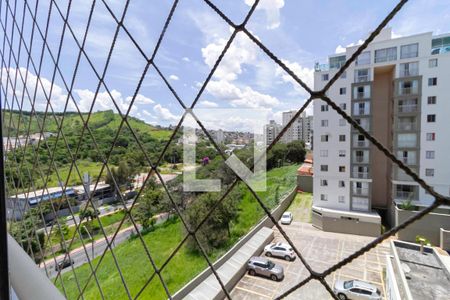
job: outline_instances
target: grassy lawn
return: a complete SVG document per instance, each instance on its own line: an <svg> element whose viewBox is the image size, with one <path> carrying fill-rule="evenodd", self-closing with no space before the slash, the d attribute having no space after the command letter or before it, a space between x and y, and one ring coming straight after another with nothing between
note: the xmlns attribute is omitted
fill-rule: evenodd
<svg viewBox="0 0 450 300"><path fill-rule="evenodd" d="M292 212L294 220L302 222L311 223L311 210L313 198L313 195L310 193L298 193L291 204L287 210L291 212Z"/></svg>
<svg viewBox="0 0 450 300"><path fill-rule="evenodd" d="M128 287L131 294L134 297L153 272L152 267L140 240L136 238L118 245L114 251ZM208 265L203 257L191 252L184 245L164 269L162 275L171 293L175 292ZM145 235L144 240L157 266L160 267L180 242L184 236L181 222L178 220L166 222L156 227L157 229ZM96 273L106 299L126 299L127 295L113 259L112 254L108 252ZM158 278L154 277L139 299L164 299L168 298ZM67 272L62 276L68 299L77 299L78 293L74 276L72 272ZM91 280L84 294L84 299L101 299L95 280ZM85 284L91 272L89 266L86 264L76 269L76 274L81 286ZM61 289L61 280L56 281L57 287ZM93 261L93 265L98 265L99 257Z"/></svg>
<svg viewBox="0 0 450 300"><path fill-rule="evenodd" d="M153 271L143 246L139 239L133 239L117 246L114 251L132 297L134 297L147 280ZM172 295L174 293L207 267L207 262L201 255L191 252L184 245L165 267L161 274ZM144 240L157 266L160 267L184 237L184 232L182 223L177 219L156 226L155 230L144 235ZM243 196L239 206L239 216L236 221L231 224L231 231L232 237L227 246L214 252L210 257L212 262L228 250L236 241L240 237L248 232L264 215L263 210L245 186L239 185ZM269 208L275 207L278 202L275 198L276 193L279 199L296 185L296 171L299 166L287 166L271 170L267 174L267 191L257 193ZM96 273L106 299L124 299L128 298L111 253L108 252ZM140 296L139 299L164 299L168 298L157 276L156 275ZM78 291L73 273L67 272L61 276L69 299L77 299ZM101 299L95 280L92 278L84 294L85 299ZM81 287L83 287L90 273L89 265L85 264L75 270ZM62 290L61 281L57 280L56 285ZM94 265L98 263L99 258L95 258Z"/></svg>

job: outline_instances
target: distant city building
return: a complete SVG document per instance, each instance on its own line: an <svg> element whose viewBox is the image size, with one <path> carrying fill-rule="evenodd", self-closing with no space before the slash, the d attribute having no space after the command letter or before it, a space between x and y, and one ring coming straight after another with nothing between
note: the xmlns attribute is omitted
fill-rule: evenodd
<svg viewBox="0 0 450 300"><path fill-rule="evenodd" d="M450 76L450 34L433 36L431 32L398 38L392 38L391 28L382 31L376 39L368 46L327 91L327 95L343 110L353 117L358 124L375 137L404 163L429 183L438 192L444 195L449 195L450 161L447 156L450 151L450 128L447 115L450 110L450 101L448 101ZM427 207L434 201L434 197L426 192L344 119L323 101L314 101L314 160L316 168L314 174L314 201L313 212L318 211L316 218L321 219L318 208L333 210L338 219L347 212L380 213L390 225L395 225L395 211L400 204L410 200L415 207ZM345 52L330 56L328 65L316 65L314 77L314 90L321 90L350 56L354 54L358 46L346 47ZM450 224L441 224L448 229Z"/></svg>
<svg viewBox="0 0 450 300"><path fill-rule="evenodd" d="M311 144L312 138L313 120L313 116L307 116L304 111L292 124L287 130L283 137L283 141L287 143L298 140L302 140L306 143ZM294 116L298 112L294 110L295 111L288 111L282 113L282 127L285 127L288 123Z"/></svg>
<svg viewBox="0 0 450 300"><path fill-rule="evenodd" d="M215 142L219 144L223 144L225 142L225 138L224 131L221 129L214 131Z"/></svg>
<svg viewBox="0 0 450 300"><path fill-rule="evenodd" d="M271 144L280 132L282 128L282 126L281 125L276 123L274 120L270 120L269 124L265 125L264 129L264 133L266 137L266 144L269 145Z"/></svg>

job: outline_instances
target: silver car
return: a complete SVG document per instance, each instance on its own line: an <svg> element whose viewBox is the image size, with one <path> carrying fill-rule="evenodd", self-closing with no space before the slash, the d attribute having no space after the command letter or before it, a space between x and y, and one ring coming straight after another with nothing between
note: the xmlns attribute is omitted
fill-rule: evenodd
<svg viewBox="0 0 450 300"><path fill-rule="evenodd" d="M293 220L293 216L291 212L284 212L280 220L281 224L287 225L291 224L292 220Z"/></svg>
<svg viewBox="0 0 450 300"><path fill-rule="evenodd" d="M336 281L334 288L334 292L340 300L352 299L357 300L364 299L364 300L368 299L375 300L381 300L381 295L380 290L373 285L369 283L363 281L355 280L350 280L346 281Z"/></svg>
<svg viewBox="0 0 450 300"><path fill-rule="evenodd" d="M278 242L280 243L272 243L268 245L264 248L264 252L266 256L271 257L271 256L284 258L285 260L290 261L294 260L296 257L295 253L291 247L290 245L284 243Z"/></svg>
<svg viewBox="0 0 450 300"><path fill-rule="evenodd" d="M247 264L247 269L249 274L253 276L256 275L261 275L270 278L275 281L284 279L284 272L283 267L274 263L266 258L262 257L252 257Z"/></svg>

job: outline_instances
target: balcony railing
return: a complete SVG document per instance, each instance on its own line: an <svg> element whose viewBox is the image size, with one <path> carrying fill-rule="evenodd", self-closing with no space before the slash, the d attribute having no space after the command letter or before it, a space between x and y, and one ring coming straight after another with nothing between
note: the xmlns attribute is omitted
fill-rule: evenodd
<svg viewBox="0 0 450 300"><path fill-rule="evenodd" d="M369 190L368 188L353 188L353 195L364 196L368 196Z"/></svg>
<svg viewBox="0 0 450 300"><path fill-rule="evenodd" d="M409 95L416 94L418 93L418 89L417 87L411 88L413 87L404 87L406 88L402 88L399 90L399 94L402 95Z"/></svg>
<svg viewBox="0 0 450 300"><path fill-rule="evenodd" d="M398 105L398 112L401 113L410 113L417 112L418 110L418 105L416 104L404 104L402 105Z"/></svg>
<svg viewBox="0 0 450 300"><path fill-rule="evenodd" d="M396 191L394 195L394 196L396 199L409 200L416 200L416 193L412 191Z"/></svg>
<svg viewBox="0 0 450 300"><path fill-rule="evenodd" d="M412 165L416 164L416 158L410 157L401 157L400 160L405 164Z"/></svg>
<svg viewBox="0 0 450 300"><path fill-rule="evenodd" d="M357 109L354 111L354 115L358 116L361 115L368 115L370 114L370 110L368 109Z"/></svg>
<svg viewBox="0 0 450 300"><path fill-rule="evenodd" d="M413 123L398 123L397 128L399 130L408 131L412 131L417 129L417 123L415 122L411 122Z"/></svg>
<svg viewBox="0 0 450 300"><path fill-rule="evenodd" d="M353 172L352 175L353 178L364 179L368 179L369 177L369 173L367 172Z"/></svg>
<svg viewBox="0 0 450 300"><path fill-rule="evenodd" d="M356 147L369 147L369 141L367 140L362 141L356 140L353 141L353 146Z"/></svg>
<svg viewBox="0 0 450 300"><path fill-rule="evenodd" d="M404 70L400 72L400 77L407 77L414 76L418 76L418 69L412 69L408 70Z"/></svg>
<svg viewBox="0 0 450 300"><path fill-rule="evenodd" d="M355 76L355 82L359 83L362 82L366 82L370 81L370 76L368 75L362 75L360 76Z"/></svg>
<svg viewBox="0 0 450 300"><path fill-rule="evenodd" d="M366 156L354 156L353 159L353 163L359 163L368 164L369 162L369 158Z"/></svg>

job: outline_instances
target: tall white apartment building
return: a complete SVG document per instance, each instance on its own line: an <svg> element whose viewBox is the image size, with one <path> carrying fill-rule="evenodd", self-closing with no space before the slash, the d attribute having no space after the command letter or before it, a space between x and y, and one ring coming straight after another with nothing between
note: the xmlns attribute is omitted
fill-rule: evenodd
<svg viewBox="0 0 450 300"><path fill-rule="evenodd" d="M287 143L292 141L299 140L303 140L307 144L311 144L312 138L313 116L307 116L304 111L294 122L286 132L283 136L283 141ZM288 123L296 113L298 111L292 111L282 112L282 127L286 126Z"/></svg>
<svg viewBox="0 0 450 300"><path fill-rule="evenodd" d="M267 123L264 128L264 134L266 138L266 144L269 145L271 144L281 131L282 127L281 125L275 122L275 120L270 120L268 125Z"/></svg>
<svg viewBox="0 0 450 300"><path fill-rule="evenodd" d="M440 193L450 195L450 34L434 36L431 32L393 39L389 28L382 31L378 37L368 46L331 87L328 91L328 96L350 115L364 128L395 154L401 160L414 170ZM349 219L367 216L368 222L375 222L371 218L375 211L393 223L394 205L410 199L415 206L428 206L434 199L360 134L323 101L314 101L314 210L317 215L327 212L337 218ZM347 59L357 50L357 46L347 47L345 52L331 55L327 65L316 65L313 84L316 90L323 88Z"/></svg>

